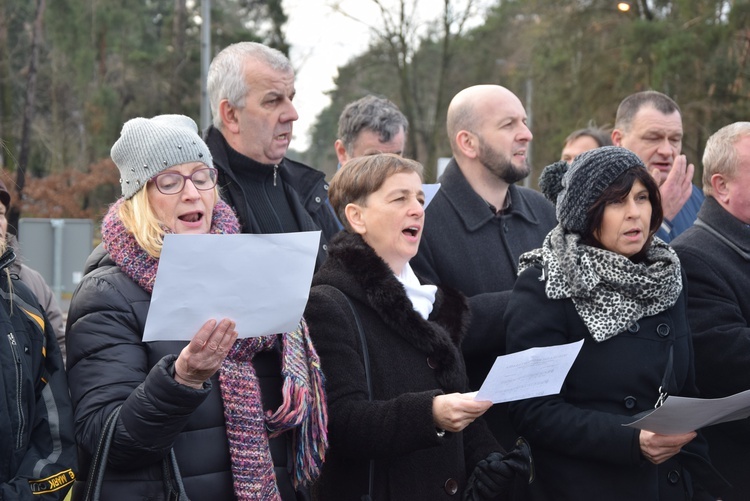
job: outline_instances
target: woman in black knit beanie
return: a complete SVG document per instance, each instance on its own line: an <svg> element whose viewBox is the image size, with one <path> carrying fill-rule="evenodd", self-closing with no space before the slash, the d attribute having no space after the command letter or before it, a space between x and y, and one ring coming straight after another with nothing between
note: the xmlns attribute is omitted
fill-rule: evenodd
<svg viewBox="0 0 750 501"><path fill-rule="evenodd" d="M715 499L726 484L709 463L705 442L697 432L667 436L623 426L635 420L634 415L652 409L666 395L698 396L694 379L693 348L686 316L686 298L681 267L674 250L653 235L661 225L662 213L658 188L636 154L620 147L603 147L580 154L569 167L562 161L546 168L539 185L555 204L559 225L548 234L542 247L520 257L519 274L505 317L508 353L583 340L583 346L559 394L511 403L510 414L516 429L528 439L534 451L537 480L529 489L532 500L668 500Z"/></svg>

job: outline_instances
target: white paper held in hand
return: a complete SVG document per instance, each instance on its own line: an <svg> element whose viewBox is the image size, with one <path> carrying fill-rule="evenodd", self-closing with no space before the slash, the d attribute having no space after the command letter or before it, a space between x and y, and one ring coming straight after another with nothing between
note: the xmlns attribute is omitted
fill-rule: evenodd
<svg viewBox="0 0 750 501"><path fill-rule="evenodd" d="M474 399L480 401L490 401L498 403L537 397L558 393L584 342L583 340L563 345L531 348L523 351L498 357L479 391L474 395Z"/></svg>
<svg viewBox="0 0 750 501"><path fill-rule="evenodd" d="M142 341L173 340L190 340L204 323L210 319L234 319L239 338L254 337L290 331L296 328L302 315L307 301L320 239L320 231L294 233L216 235L168 234L165 238Z"/></svg>

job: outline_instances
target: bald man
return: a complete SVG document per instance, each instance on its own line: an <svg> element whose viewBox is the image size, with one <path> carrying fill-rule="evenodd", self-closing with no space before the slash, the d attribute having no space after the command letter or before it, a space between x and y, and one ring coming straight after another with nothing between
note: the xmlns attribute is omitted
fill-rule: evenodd
<svg viewBox="0 0 750 501"><path fill-rule="evenodd" d="M440 180L441 188L426 210L425 227L418 254L411 262L413 268L423 279L457 289L468 296L473 318L466 338L463 342L462 348L472 389L479 389L497 355L505 354L505 335L503 315L517 275L517 262L522 253L540 247L545 236L556 224L554 207L540 193L513 184L528 176L527 149L533 136L526 124L526 113L519 99L508 89L495 85L479 85L462 90L451 101L447 115L447 128L453 156ZM507 408L496 405L486 415L494 434L507 449L515 438L507 420Z"/></svg>

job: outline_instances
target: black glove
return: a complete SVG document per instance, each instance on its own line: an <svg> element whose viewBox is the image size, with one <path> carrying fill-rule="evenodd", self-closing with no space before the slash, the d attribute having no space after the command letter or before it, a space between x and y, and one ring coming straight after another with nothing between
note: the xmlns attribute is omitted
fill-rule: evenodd
<svg viewBox="0 0 750 501"><path fill-rule="evenodd" d="M519 438L514 448L504 455L499 452L493 452L485 459L480 461L476 466L468 481L464 496L464 501L478 501L508 498L515 480L520 479L530 484L533 479L533 461L528 443L523 438Z"/></svg>

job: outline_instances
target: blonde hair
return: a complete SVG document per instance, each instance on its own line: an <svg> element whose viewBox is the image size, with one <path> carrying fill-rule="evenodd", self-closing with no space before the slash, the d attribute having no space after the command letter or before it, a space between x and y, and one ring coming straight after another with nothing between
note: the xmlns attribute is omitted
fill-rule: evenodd
<svg viewBox="0 0 750 501"><path fill-rule="evenodd" d="M130 198L123 201L118 210L118 215L125 228L132 234L141 248L154 258L159 259L161 253L166 226L164 222L159 220L155 213L148 197L147 184ZM210 208L213 209L220 198L218 186L213 188L214 198L214 205Z"/></svg>
<svg viewBox="0 0 750 501"><path fill-rule="evenodd" d="M162 250L164 233L163 223L157 218L150 203L146 189L141 189L132 197L123 201L119 208L118 215L124 226L134 237L141 248L154 258L158 259Z"/></svg>

